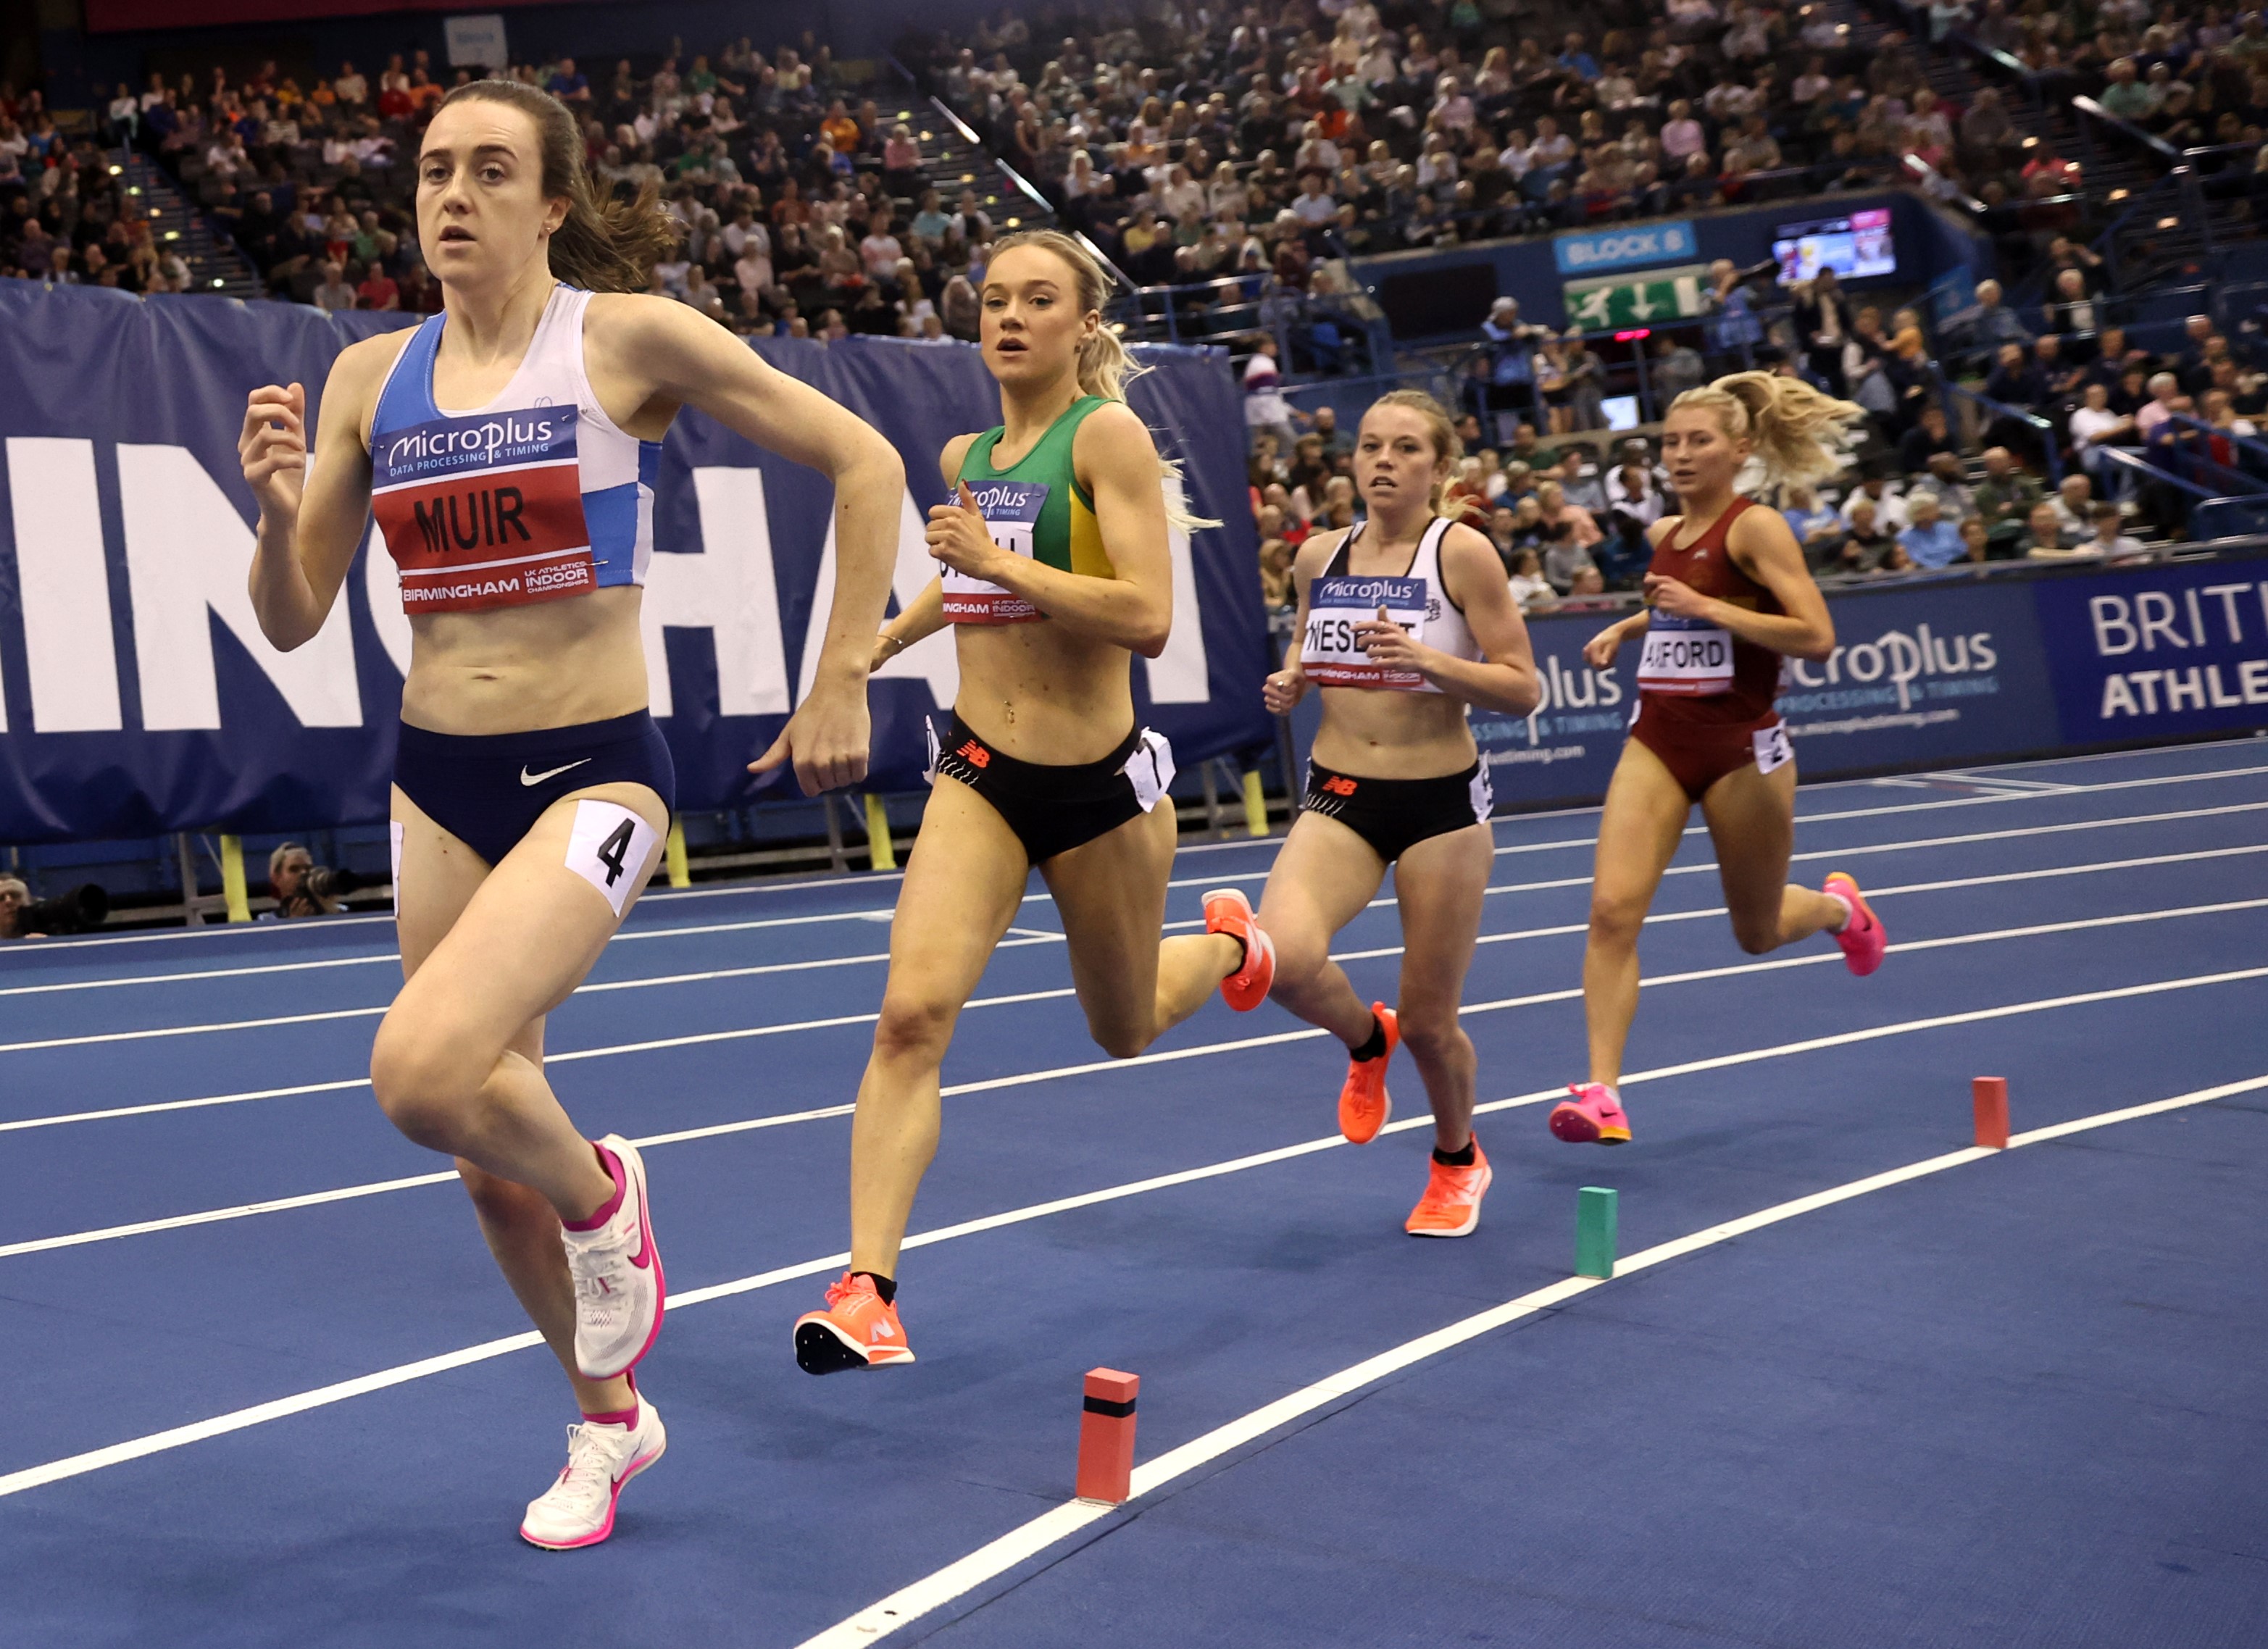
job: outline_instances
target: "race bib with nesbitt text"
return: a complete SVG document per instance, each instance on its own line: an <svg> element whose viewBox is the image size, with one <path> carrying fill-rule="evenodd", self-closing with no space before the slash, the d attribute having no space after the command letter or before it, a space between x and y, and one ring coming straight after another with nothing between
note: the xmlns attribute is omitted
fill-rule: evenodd
<svg viewBox="0 0 2268 1649"><path fill-rule="evenodd" d="M1308 615L1301 645L1301 668L1311 680L1323 686L1410 691L1433 690L1421 672L1389 669L1372 659L1359 642L1355 628L1366 621L1375 621L1382 606L1389 621L1416 637L1428 616L1428 582L1423 578L1339 574L1314 578L1309 587Z"/></svg>

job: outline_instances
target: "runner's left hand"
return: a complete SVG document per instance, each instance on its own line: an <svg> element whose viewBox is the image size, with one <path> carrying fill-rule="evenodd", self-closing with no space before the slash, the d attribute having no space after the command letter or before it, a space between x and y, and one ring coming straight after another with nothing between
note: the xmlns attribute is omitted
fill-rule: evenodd
<svg viewBox="0 0 2268 1649"><path fill-rule="evenodd" d="M931 508L925 533L930 554L958 572L985 578L1005 554L992 541L984 519L965 480L959 482L957 500Z"/></svg>
<svg viewBox="0 0 2268 1649"><path fill-rule="evenodd" d="M871 721L862 678L855 690L815 685L770 748L747 769L754 775L768 776L790 763L806 797L862 781L868 772Z"/></svg>
<svg viewBox="0 0 2268 1649"><path fill-rule="evenodd" d="M1356 642L1373 662L1393 670L1422 672L1425 667L1423 661L1428 653L1404 629L1388 620L1385 607L1378 608L1376 618L1363 620L1353 627Z"/></svg>

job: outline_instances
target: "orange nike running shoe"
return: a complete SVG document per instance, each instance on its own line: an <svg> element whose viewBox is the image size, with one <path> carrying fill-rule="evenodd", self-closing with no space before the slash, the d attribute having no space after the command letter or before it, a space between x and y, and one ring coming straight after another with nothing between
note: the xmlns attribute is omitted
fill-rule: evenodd
<svg viewBox="0 0 2268 1649"><path fill-rule="evenodd" d="M1236 889L1216 889L1203 895L1206 932L1227 934L1242 941L1246 953L1242 966L1221 982L1222 997L1234 1012L1248 1012L1261 1005L1272 985L1275 958L1272 942L1257 924L1247 896Z"/></svg>
<svg viewBox="0 0 2268 1649"><path fill-rule="evenodd" d="M895 1305L882 1301L869 1276L848 1272L826 1292L827 1308L801 1315L794 1325L794 1346L798 1366L814 1375L914 1362L916 1358L909 1345Z"/></svg>
<svg viewBox="0 0 2268 1649"><path fill-rule="evenodd" d="M1474 1140L1475 1162L1469 1167L1453 1167L1431 1159L1431 1175L1427 1189L1405 1223L1406 1233L1417 1236L1445 1238L1469 1236L1477 1226L1481 1203L1491 1182L1493 1175L1486 1157Z"/></svg>
<svg viewBox="0 0 2268 1649"><path fill-rule="evenodd" d="M1339 1101L1338 1117L1343 1137L1354 1145L1369 1144L1391 1115L1391 1103L1385 1076L1393 1054L1399 1044L1398 1020L1395 1011L1381 1003L1373 1003L1372 1011L1383 1032L1386 1050L1372 1060L1350 1059L1348 1071Z"/></svg>

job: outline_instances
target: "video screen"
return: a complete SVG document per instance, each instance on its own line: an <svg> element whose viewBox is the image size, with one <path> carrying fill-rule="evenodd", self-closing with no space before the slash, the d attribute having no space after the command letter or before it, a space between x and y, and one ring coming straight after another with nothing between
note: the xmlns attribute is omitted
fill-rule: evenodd
<svg viewBox="0 0 2268 1649"><path fill-rule="evenodd" d="M1815 278L1822 269L1830 269L1842 280L1893 275L1896 269L1889 208L1857 212L1843 217L1778 225L1772 248L1778 264L1778 283L1786 285Z"/></svg>

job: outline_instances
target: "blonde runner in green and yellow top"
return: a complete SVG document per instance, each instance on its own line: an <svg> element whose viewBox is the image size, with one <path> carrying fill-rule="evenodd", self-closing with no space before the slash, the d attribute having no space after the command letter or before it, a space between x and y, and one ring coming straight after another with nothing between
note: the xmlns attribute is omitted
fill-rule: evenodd
<svg viewBox="0 0 2268 1649"><path fill-rule="evenodd" d="M1005 426L997 426L976 437L962 460L958 479L968 485L997 545L1068 573L1109 578L1116 576L1096 522L1092 499L1076 478L1072 453L1077 431L1089 413L1111 402L1090 394L1076 401L1055 421L1023 458L1007 469L996 468L991 460ZM1044 617L1031 603L997 585L947 568L942 573L943 615L951 622L991 624L1035 622Z"/></svg>

